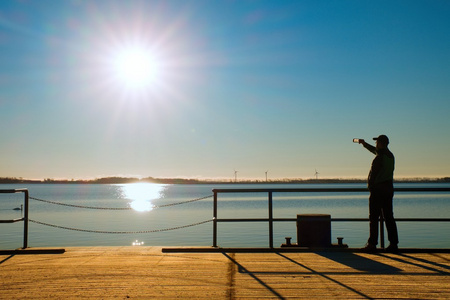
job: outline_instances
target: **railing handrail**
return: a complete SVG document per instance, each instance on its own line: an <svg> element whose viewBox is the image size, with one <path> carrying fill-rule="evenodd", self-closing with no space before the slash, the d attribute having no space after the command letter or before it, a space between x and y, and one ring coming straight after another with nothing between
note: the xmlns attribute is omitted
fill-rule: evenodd
<svg viewBox="0 0 450 300"><path fill-rule="evenodd" d="M368 188L268 188L258 189L254 188L248 189L241 189L243 188L236 189L233 188L229 189L213 189L212 191L215 193L255 193L262 192L260 193L277 192L337 192L369 192ZM394 192L450 192L450 187L434 187L424 188L418 187L414 188L410 188L394 187Z"/></svg>
<svg viewBox="0 0 450 300"><path fill-rule="evenodd" d="M21 189L0 189L0 194L5 193L20 193L20 192L24 193L24 216L25 217L8 220L0 220L0 223L13 223L21 221L24 221L24 230L23 245L23 249L26 249L28 246L28 225L29 217L28 213L29 209L29 194L28 189L24 188L19 188Z"/></svg>
<svg viewBox="0 0 450 300"><path fill-rule="evenodd" d="M0 193L15 193L28 191L29 190L25 188L21 188L19 189L0 189Z"/></svg>
<svg viewBox="0 0 450 300"><path fill-rule="evenodd" d="M24 218L15 218L17 219L2 220L0 220L0 223L13 223L21 221L24 221Z"/></svg>
<svg viewBox="0 0 450 300"><path fill-rule="evenodd" d="M395 218L395 221L402 222L450 222L450 218ZM269 221L269 218L222 218L216 220L219 222L262 222ZM369 218L332 218L329 220L336 222L362 222L369 221ZM288 222L297 221L297 218L272 218L273 221L284 222L282 221Z"/></svg>
<svg viewBox="0 0 450 300"><path fill-rule="evenodd" d="M217 222L269 222L269 247L273 249L273 222L287 222L296 221L296 218L273 218L273 193L314 193L331 192L335 193L346 192L369 192L368 188L260 188L252 188L248 189L242 188L227 188L223 189L213 189L214 198L213 207L213 247L217 247ZM217 217L218 211L218 193L268 193L268 218L228 218L220 219ZM394 187L394 192L450 192L450 187ZM397 218L394 220L401 222L450 222L450 218ZM350 221L363 222L369 221L369 218L331 218L331 221L335 221L346 222ZM381 247L384 248L384 238L383 219L380 217L380 235Z"/></svg>

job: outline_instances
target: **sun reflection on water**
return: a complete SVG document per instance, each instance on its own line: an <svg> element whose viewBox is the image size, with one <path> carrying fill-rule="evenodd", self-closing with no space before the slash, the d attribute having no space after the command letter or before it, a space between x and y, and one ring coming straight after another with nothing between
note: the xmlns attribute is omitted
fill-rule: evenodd
<svg viewBox="0 0 450 300"><path fill-rule="evenodd" d="M135 210L140 212L144 212L153 210L154 206L152 203L152 200L158 199L165 185L160 184L146 183L136 183L132 184L127 184L121 186L123 197L131 201L129 204L131 208Z"/></svg>
<svg viewBox="0 0 450 300"><path fill-rule="evenodd" d="M143 241L139 242L137 239L136 241L132 243L132 246L140 246L144 245L144 243Z"/></svg>

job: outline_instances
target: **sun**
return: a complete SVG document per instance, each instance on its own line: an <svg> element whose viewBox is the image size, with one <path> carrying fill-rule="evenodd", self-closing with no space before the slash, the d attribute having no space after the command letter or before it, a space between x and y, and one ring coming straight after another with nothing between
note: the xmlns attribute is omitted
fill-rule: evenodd
<svg viewBox="0 0 450 300"><path fill-rule="evenodd" d="M112 57L113 72L115 73L115 77L127 87L130 88L141 88L150 85L157 80L159 66L158 65L158 61L150 49L140 46L133 46L131 47L127 47L117 50Z"/></svg>

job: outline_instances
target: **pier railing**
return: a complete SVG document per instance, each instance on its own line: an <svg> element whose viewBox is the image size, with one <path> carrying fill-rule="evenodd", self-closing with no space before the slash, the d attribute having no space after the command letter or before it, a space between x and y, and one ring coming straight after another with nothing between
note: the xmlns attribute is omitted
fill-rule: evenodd
<svg viewBox="0 0 450 300"><path fill-rule="evenodd" d="M274 222L296 222L297 218L273 218L273 193L355 193L368 192L368 188L299 188L295 189L289 188L270 188L268 189L213 189L213 247L217 247L217 237L218 223L225 222L268 222L268 227L269 247L273 248L274 239L273 238L273 226ZM268 218L218 218L218 195L228 193L265 193L268 197ZM438 187L434 188L394 188L394 193L401 192L450 192L450 188ZM450 222L450 218L396 218L396 222ZM331 218L331 222L368 222L369 218ZM384 221L382 217L380 220L380 232L379 236L380 240L380 246L384 249Z"/></svg>
<svg viewBox="0 0 450 300"><path fill-rule="evenodd" d="M218 223L225 222L268 222L269 228L268 233L269 247L273 248L274 239L273 238L273 226L274 222L296 222L297 218L273 218L273 202L274 200L273 193L355 193L368 192L368 188L299 188L295 189L289 188L271 188L269 189L213 189L213 247L217 247L217 239ZM218 218L218 208L219 194L225 194L227 193L263 193L267 194L268 204L268 218ZM23 217L6 220L0 220L0 223L12 223L24 221L23 249L28 248L28 233L29 213L29 196L28 189L0 189L0 194L11 193L24 193ZM434 188L395 188L394 192L426 192L450 192L450 188L440 187ZM450 222L450 218L396 218L396 222ZM368 222L369 218L331 218L331 222ZM384 249L384 223L382 218L380 221L380 246ZM193 200L196 201L206 198L206 197ZM206 221L198 223L199 224L207 223ZM152 231L144 231L147 232L154 232ZM50 224L41 223L45 225ZM195 224L189 226L197 225Z"/></svg>
<svg viewBox="0 0 450 300"><path fill-rule="evenodd" d="M23 217L19 218L12 219L6 220L0 220L0 223L13 223L23 221L24 223L23 249L24 249L28 247L28 223L29 219L28 215L29 207L29 196L28 189L0 189L0 194L3 193L24 193L24 201L23 210L24 212Z"/></svg>

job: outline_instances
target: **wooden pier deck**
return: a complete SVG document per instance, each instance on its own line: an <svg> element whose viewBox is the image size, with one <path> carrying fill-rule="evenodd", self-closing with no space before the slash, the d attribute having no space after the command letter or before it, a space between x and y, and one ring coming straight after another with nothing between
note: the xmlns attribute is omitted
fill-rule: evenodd
<svg viewBox="0 0 450 300"><path fill-rule="evenodd" d="M63 254L0 254L0 299L66 299L79 298L102 299L247 299L450 299L450 253L367 254L347 252L266 253L163 253L161 247L131 247L81 247L67 248Z"/></svg>

